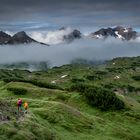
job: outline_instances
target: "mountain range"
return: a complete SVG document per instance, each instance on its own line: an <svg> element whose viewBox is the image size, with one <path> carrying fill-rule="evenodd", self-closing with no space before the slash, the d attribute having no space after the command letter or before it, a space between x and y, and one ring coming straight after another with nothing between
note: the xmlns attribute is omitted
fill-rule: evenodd
<svg viewBox="0 0 140 140"><path fill-rule="evenodd" d="M120 26L118 26L114 28L102 28L95 32L88 34L90 35L85 36L78 30L77 29L71 30L72 31L67 34L65 34L61 37L63 38L63 42L65 42L69 43L76 39L86 38L95 39L105 39L109 37L119 38L119 39L127 41L136 39L138 37L138 33L131 28L127 28ZM23 31L19 32L12 36L2 31L0 31L0 45L5 45L10 44L8 45L20 44L37 43L45 45L46 45L48 46L49 45L41 42L39 42L32 38L27 35L26 32ZM63 27L58 31L65 31L68 29L64 27Z"/></svg>
<svg viewBox="0 0 140 140"><path fill-rule="evenodd" d="M114 28L103 28L95 32L90 34L89 36L90 38L94 38L98 39L100 38L104 39L110 36L113 37L118 38L124 40L132 40L137 38L137 32L135 31L131 28L125 28L121 26L118 26Z"/></svg>
<svg viewBox="0 0 140 140"><path fill-rule="evenodd" d="M8 34L2 31L0 31L0 45L7 45L8 44L12 45L17 44L23 44L34 43L38 43L43 45L47 45L47 46L49 45L41 42L39 42L37 41L28 36L24 31L19 32L12 36L11 36Z"/></svg>

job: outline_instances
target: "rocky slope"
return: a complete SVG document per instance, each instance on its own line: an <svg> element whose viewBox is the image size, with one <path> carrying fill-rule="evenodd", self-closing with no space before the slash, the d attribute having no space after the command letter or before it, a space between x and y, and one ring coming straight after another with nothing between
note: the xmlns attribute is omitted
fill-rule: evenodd
<svg viewBox="0 0 140 140"><path fill-rule="evenodd" d="M118 38L123 40L127 40L136 39L137 35L137 32L135 31L131 28L127 28L120 26L118 26L114 28L103 28L93 33L92 33L87 37L91 38L95 38L97 39L101 38L104 39L110 36L113 37Z"/></svg>
<svg viewBox="0 0 140 140"><path fill-rule="evenodd" d="M4 32L2 31L0 31L0 45L5 44L9 43L7 42L10 41L12 37Z"/></svg>
<svg viewBox="0 0 140 140"><path fill-rule="evenodd" d="M74 40L75 39L80 39L82 36L81 32L75 29L76 30L74 30L69 34L64 36L64 40L70 42Z"/></svg>
<svg viewBox="0 0 140 140"><path fill-rule="evenodd" d="M102 28L95 32L88 34L90 35L85 36L78 30L77 29L73 29L65 27L60 28L59 30L54 32L54 33L49 34L49 33L45 36L48 36L44 39L49 40L53 40L54 43L55 41L56 39L58 43L55 44L63 43L64 42L69 43L75 40L75 39L79 39L83 38L83 39L87 38L94 39L105 39L109 37L117 38L124 41L134 40L138 37L139 37L138 33L131 28L121 27L123 26L116 26L118 27L110 28ZM30 37L23 31L19 32L12 36L9 35L2 31L0 31L0 45L11 44L9 45L20 44L37 43L45 45L47 45L47 44L40 42L39 42L34 39Z"/></svg>
<svg viewBox="0 0 140 140"><path fill-rule="evenodd" d="M59 29L59 31L63 31L67 33L65 34L64 34L62 38L63 38L63 41L68 42L72 42L73 40L82 38L82 33L78 30L77 29L69 30L67 29L69 28L63 27Z"/></svg>
<svg viewBox="0 0 140 140"><path fill-rule="evenodd" d="M6 45L10 44L8 45L21 44L36 43L43 44L44 45L48 45L43 43L42 43L35 40L30 37L23 31L19 32L12 36L9 35L2 31L0 31L0 45Z"/></svg>

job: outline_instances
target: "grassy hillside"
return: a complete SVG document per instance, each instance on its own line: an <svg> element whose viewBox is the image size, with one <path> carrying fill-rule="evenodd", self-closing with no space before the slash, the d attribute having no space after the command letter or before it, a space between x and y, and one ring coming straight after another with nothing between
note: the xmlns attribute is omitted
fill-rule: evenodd
<svg viewBox="0 0 140 140"><path fill-rule="evenodd" d="M140 128L139 130L140 122L140 57L133 58L119 58L109 61L102 65L96 66L92 66L84 64L77 64L65 65L61 67L57 67L50 69L47 71L41 71L33 72L17 70L0 70L0 139L3 140L45 140L97 140L140 140ZM16 103L19 97L21 98L29 103L29 109L27 115L22 112L18 115Z"/></svg>

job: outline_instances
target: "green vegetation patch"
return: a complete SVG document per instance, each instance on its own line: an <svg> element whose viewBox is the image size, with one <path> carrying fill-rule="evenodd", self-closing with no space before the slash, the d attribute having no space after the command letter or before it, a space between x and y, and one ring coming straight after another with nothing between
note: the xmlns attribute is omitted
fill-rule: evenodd
<svg viewBox="0 0 140 140"><path fill-rule="evenodd" d="M117 110L124 109L125 105L124 105L123 101L122 101L118 98L117 98L116 94L111 91L99 86L94 86L79 83L77 84L73 84L75 85L71 86L70 90L77 91L82 93L82 95L84 95L90 104L99 108L103 110L109 110L107 109Z"/></svg>
<svg viewBox="0 0 140 140"><path fill-rule="evenodd" d="M6 89L12 92L16 95L25 95L27 92L28 91L24 88L20 88L22 87L18 88L20 87L9 87Z"/></svg>

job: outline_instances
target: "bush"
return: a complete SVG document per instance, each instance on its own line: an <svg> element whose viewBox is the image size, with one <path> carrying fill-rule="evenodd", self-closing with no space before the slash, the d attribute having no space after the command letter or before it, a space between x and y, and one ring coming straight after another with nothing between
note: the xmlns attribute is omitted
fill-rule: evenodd
<svg viewBox="0 0 140 140"><path fill-rule="evenodd" d="M102 87L87 85L79 83L72 85L70 89L72 91L77 91L81 93L82 93L87 100L89 104L90 104L99 108L103 110L110 110L108 109L117 110L122 109L124 108L124 104L123 101L122 101L118 98L117 97L114 92L113 92Z"/></svg>
<svg viewBox="0 0 140 140"><path fill-rule="evenodd" d="M25 80L24 79L16 78L3 78L3 81L7 83L12 82L12 81L15 82L24 82Z"/></svg>
<svg viewBox="0 0 140 140"><path fill-rule="evenodd" d="M25 95L27 92L27 90L23 88L12 87L10 87L8 88L6 89L13 92L17 95Z"/></svg>
<svg viewBox="0 0 140 140"><path fill-rule="evenodd" d="M87 85L82 83L76 83L72 85L71 86L68 90L71 91L73 91L82 92L80 93L85 92L86 88L89 88L90 86L91 85Z"/></svg>
<svg viewBox="0 0 140 140"><path fill-rule="evenodd" d="M127 85L127 88L129 92L136 92L140 91L140 88L139 87L135 87L131 85Z"/></svg>
<svg viewBox="0 0 140 140"><path fill-rule="evenodd" d="M91 81L100 80L102 78L100 76L96 75L90 75L86 77L87 79Z"/></svg>
<svg viewBox="0 0 140 140"><path fill-rule="evenodd" d="M140 75L136 76L133 76L132 78L137 81L140 81Z"/></svg>
<svg viewBox="0 0 140 140"><path fill-rule="evenodd" d="M52 89L62 89L58 86L53 84L47 83L42 82L33 80L30 80L25 82L30 83L39 87L47 88Z"/></svg>
<svg viewBox="0 0 140 140"><path fill-rule="evenodd" d="M140 120L140 114L135 112L125 112L124 114L126 115L134 118Z"/></svg>
<svg viewBox="0 0 140 140"><path fill-rule="evenodd" d="M96 71L95 73L98 75L102 75L103 76L108 74L108 72L104 71Z"/></svg>
<svg viewBox="0 0 140 140"><path fill-rule="evenodd" d="M63 89L59 87L59 86L48 83L41 82L36 80L28 80L17 78L6 78L2 80L7 83L12 82L21 82L30 83L39 87L47 88L52 89Z"/></svg>
<svg viewBox="0 0 140 140"><path fill-rule="evenodd" d="M82 79L78 78L73 78L72 77L71 82L75 83L80 82L85 82L85 80L81 78Z"/></svg>
<svg viewBox="0 0 140 140"><path fill-rule="evenodd" d="M96 86L86 89L85 93L84 91L84 96L85 96L90 104L99 108L103 110L107 110L109 109L116 110L123 109L124 107L124 103L119 99L117 97L112 91L105 89L101 87L97 87Z"/></svg>
<svg viewBox="0 0 140 140"><path fill-rule="evenodd" d="M106 84L102 84L103 87L107 89L113 89L117 87L119 87L113 83L108 83Z"/></svg>

